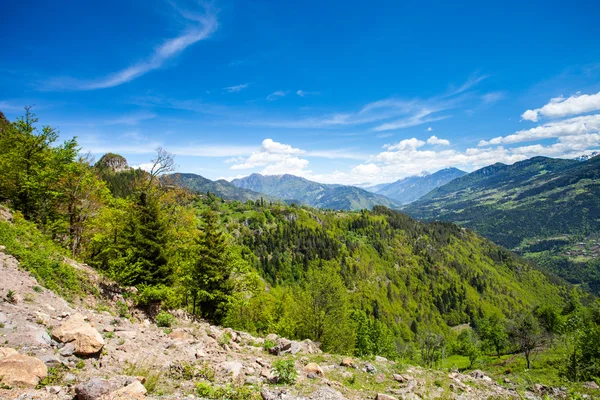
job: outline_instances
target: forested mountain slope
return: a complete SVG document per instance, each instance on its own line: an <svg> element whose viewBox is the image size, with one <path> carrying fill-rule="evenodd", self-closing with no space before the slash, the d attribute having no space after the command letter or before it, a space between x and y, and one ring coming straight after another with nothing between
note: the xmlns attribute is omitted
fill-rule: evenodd
<svg viewBox="0 0 600 400"><path fill-rule="evenodd" d="M260 200L261 198L266 201L272 201L281 200L272 196L252 190L238 187L223 179L215 181L208 179L196 174L188 173L175 173L168 176L171 182L182 186L199 193L213 193L222 198L228 200L238 200L242 201L251 200Z"/></svg>
<svg viewBox="0 0 600 400"><path fill-rule="evenodd" d="M600 230L600 157L595 157L587 161L566 160L541 157L535 157L512 165L496 164L481 169L436 189L417 201L405 207L404 211L417 219L451 221L471 228L495 242L509 248L519 247L525 238L548 237L561 234L578 234L587 235Z"/></svg>
<svg viewBox="0 0 600 400"><path fill-rule="evenodd" d="M369 192L363 189L351 186L323 184L307 180L307 179L287 174L283 175L273 175L265 176L258 174L253 174L247 177L239 179L234 179L231 183L238 187L268 194L283 199L293 199L303 204L319 208L339 210L351 210L370 209L377 205L381 205L396 208L397 204L392 200L386 197Z"/></svg>
<svg viewBox="0 0 600 400"><path fill-rule="evenodd" d="M431 191L436 188L444 185L456 178L466 175L467 173L456 168L446 168L431 174L422 174L401 179L391 183L383 184L365 188L367 190L388 197L402 205L405 205L417 200Z"/></svg>

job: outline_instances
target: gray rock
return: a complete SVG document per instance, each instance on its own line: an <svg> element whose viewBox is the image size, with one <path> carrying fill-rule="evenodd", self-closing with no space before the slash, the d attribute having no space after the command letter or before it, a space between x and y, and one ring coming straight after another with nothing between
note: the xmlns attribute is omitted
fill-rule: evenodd
<svg viewBox="0 0 600 400"><path fill-rule="evenodd" d="M42 345L45 345L50 346L52 343L52 339L46 330L38 330L34 332L33 333L33 337L36 342Z"/></svg>
<svg viewBox="0 0 600 400"><path fill-rule="evenodd" d="M372 374L377 372L377 369L371 364L366 364L365 367L365 371Z"/></svg>
<svg viewBox="0 0 600 400"><path fill-rule="evenodd" d="M52 354L45 354L38 356L38 358L45 363L47 367L57 367L63 364L61 360L54 355Z"/></svg>
<svg viewBox="0 0 600 400"><path fill-rule="evenodd" d="M591 382L587 382L583 383L583 386L589 389L596 390L600 390L600 386L595 382L593 381L589 381Z"/></svg>
<svg viewBox="0 0 600 400"><path fill-rule="evenodd" d="M311 393L310 399L315 400L346 400L342 394L335 390L329 387L320 388L312 394Z"/></svg>
<svg viewBox="0 0 600 400"><path fill-rule="evenodd" d="M63 389L59 386L47 386L46 389L49 394L55 394L55 395L59 393Z"/></svg>
<svg viewBox="0 0 600 400"><path fill-rule="evenodd" d="M78 400L97 400L102 396L107 394L117 389L117 387L109 381L101 378L93 377L89 381L78 384L75 388L75 392Z"/></svg>
<svg viewBox="0 0 600 400"><path fill-rule="evenodd" d="M75 351L75 345L72 343L67 343L60 349L59 354L65 357L68 357L73 355Z"/></svg>

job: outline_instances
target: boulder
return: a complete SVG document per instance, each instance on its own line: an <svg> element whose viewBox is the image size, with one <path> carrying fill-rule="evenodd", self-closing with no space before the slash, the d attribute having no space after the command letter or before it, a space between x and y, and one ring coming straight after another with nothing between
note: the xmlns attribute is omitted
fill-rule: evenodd
<svg viewBox="0 0 600 400"><path fill-rule="evenodd" d="M18 354L13 354L0 360L0 375L2 384L10 386L15 386L31 388L35 388L41 379L46 377L48 373L48 370L45 364L37 358Z"/></svg>
<svg viewBox="0 0 600 400"><path fill-rule="evenodd" d="M18 353L17 351L11 348L5 347L0 347L0 360L2 360L2 359Z"/></svg>
<svg viewBox="0 0 600 400"><path fill-rule="evenodd" d="M600 390L600 386L595 382L594 381L591 381L583 383L583 386L589 389L596 390Z"/></svg>
<svg viewBox="0 0 600 400"><path fill-rule="evenodd" d="M311 394L310 398L313 400L346 400L344 396L339 392L329 387L322 387L317 390Z"/></svg>
<svg viewBox="0 0 600 400"><path fill-rule="evenodd" d="M369 373L376 373L377 371L377 369L371 364L366 364L364 370Z"/></svg>
<svg viewBox="0 0 600 400"><path fill-rule="evenodd" d="M349 357L344 357L340 365L346 367L355 368L355 364L353 359Z"/></svg>
<svg viewBox="0 0 600 400"><path fill-rule="evenodd" d="M184 330L180 328L176 329L174 329L170 334L169 332L168 337L174 340L185 341L190 341L194 339L193 336Z"/></svg>
<svg viewBox="0 0 600 400"><path fill-rule="evenodd" d="M376 400L397 400L396 398L386 394L378 393L376 397Z"/></svg>
<svg viewBox="0 0 600 400"><path fill-rule="evenodd" d="M103 396L102 396L100 400L135 400L144 399L147 391L143 384L137 380L122 388Z"/></svg>
<svg viewBox="0 0 600 400"><path fill-rule="evenodd" d="M92 355L99 353L105 344L103 339L99 332L95 329L86 321L84 316L78 313L70 317L53 330L52 335L55 340L64 343L71 343L75 346L74 354L83 356Z"/></svg>
<svg viewBox="0 0 600 400"><path fill-rule="evenodd" d="M324 374L322 369L318 364L314 363L309 363L303 368L304 372L308 373L312 373L319 376L323 376Z"/></svg>

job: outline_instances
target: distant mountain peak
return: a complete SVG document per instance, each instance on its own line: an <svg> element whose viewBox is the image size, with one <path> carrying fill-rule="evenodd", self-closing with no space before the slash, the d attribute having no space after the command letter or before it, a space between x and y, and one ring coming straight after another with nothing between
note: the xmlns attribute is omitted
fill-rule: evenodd
<svg viewBox="0 0 600 400"><path fill-rule="evenodd" d="M577 157L574 158L574 160L582 162L590 160L592 158L596 157L600 155L600 152L592 152L592 153L581 155Z"/></svg>

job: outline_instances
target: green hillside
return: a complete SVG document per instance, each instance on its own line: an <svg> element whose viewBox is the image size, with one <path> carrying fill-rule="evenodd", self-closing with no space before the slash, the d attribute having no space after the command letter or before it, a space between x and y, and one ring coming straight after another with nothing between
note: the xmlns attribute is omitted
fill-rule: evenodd
<svg viewBox="0 0 600 400"><path fill-rule="evenodd" d="M434 190L416 202L405 207L404 211L418 219L451 221L472 229L495 242L520 253L537 262L541 267L562 277L575 284L580 284L596 293L600 293L600 272L598 259L600 255L596 235L600 228L600 156L581 161L537 157L510 165L497 164L483 168Z"/></svg>
<svg viewBox="0 0 600 400"><path fill-rule="evenodd" d="M264 193L283 199L292 199L302 204L324 209L345 210L352 210L371 209L376 205L381 205L393 208L399 207L394 201L384 196L378 195L356 187L350 186L322 184L289 174L265 176L258 174L253 174L247 177L233 180L232 184L238 187Z"/></svg>

